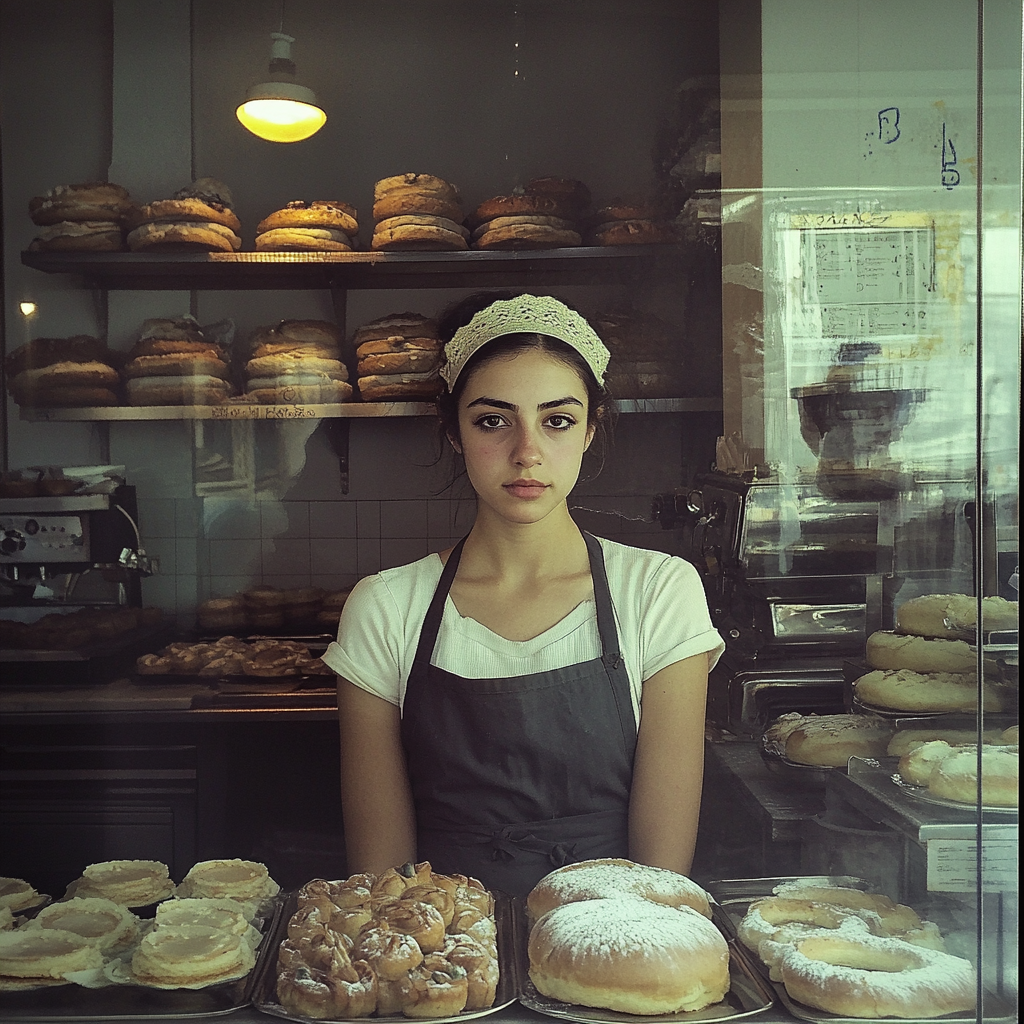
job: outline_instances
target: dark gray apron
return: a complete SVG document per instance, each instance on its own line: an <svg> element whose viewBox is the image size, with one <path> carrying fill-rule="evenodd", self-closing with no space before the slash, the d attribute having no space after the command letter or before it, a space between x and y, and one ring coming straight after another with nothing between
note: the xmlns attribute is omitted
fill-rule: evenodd
<svg viewBox="0 0 1024 1024"><path fill-rule="evenodd" d="M596 857L625 857L628 853L628 806L637 733L628 677L621 657L601 548L595 537L584 533L589 556L602 649L601 658L558 669L507 678L468 679L430 665L445 604L466 541L459 542L447 560L424 621L404 701L401 730L416 811L418 856L441 872L470 874L492 888L524 896L542 876L565 864Z"/></svg>

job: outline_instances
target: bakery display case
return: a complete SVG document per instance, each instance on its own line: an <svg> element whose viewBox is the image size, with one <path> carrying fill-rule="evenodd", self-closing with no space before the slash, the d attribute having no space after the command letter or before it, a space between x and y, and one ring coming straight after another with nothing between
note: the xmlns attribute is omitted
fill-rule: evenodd
<svg viewBox="0 0 1024 1024"><path fill-rule="evenodd" d="M598 0L585 18L568 0L447 0L431 13L411 0L387 8L288 0L301 68L315 72L329 121L317 136L290 147L256 141L231 120L251 54L265 48L263 17L241 0L141 5L91 0L61 18L13 0L2 3L5 357L35 339L90 335L124 357L150 318L231 324L239 346L261 328L293 319L333 324L350 381L356 381L358 329L391 316L431 317L473 290L526 289L566 298L608 329L620 367L615 445L602 468L589 467L570 505L581 526L603 536L680 555L697 567L726 650L709 677L704 798L693 876L711 892L733 962L731 994L702 1018L835 1019L795 997L735 934L750 906L808 878L904 903L939 930L946 951L976 968L980 1003L950 1019L1000 1021L1016 1018L1019 459L1021 220L1019 3L913 2L892 12L788 0L770 4ZM471 503L438 464L430 401L248 402L240 374L233 400L208 404L5 404L3 471L47 463L125 463L138 532L87 556L119 606L163 610L138 651L150 673L111 658L110 641L26 663L2 649L0 818L22 838L0 869L55 890L91 859L157 857L178 877L203 857L254 857L292 890L314 877L344 877L344 833L333 768L338 759L335 691L310 667L357 579L451 545L472 523ZM25 206L59 181L119 181L145 203L211 172L232 186L238 225L228 251L61 251ZM384 248L373 186L390 175L430 170L459 185L467 218L450 250ZM550 224L549 248L476 248L536 179L585 182L607 221ZM82 520L110 511L72 496L30 508L1 498L3 616L65 566L22 554L26 523L42 514ZM323 197L357 201L360 229L332 251L270 251L271 217ZM172 1003L184 1016L283 1017L271 974L257 970L245 988ZM543 997L522 976L502 990L498 1019L621 1020ZM44 38L62 50L75 100L65 107L43 86ZM263 661L292 658L279 675L250 673L263 632L274 634ZM833 715L858 725L821 754L821 720ZM652 197L665 224L634 226ZM58 993L46 1005L73 1020L74 1000ZM23 992L16 1003L27 1016L46 1016ZM526 936L502 907L511 943ZM388 22L386 75L380 62L382 23ZM929 610L923 626L908 616L918 600ZM929 782L943 759L946 788ZM245 608L257 589L269 603Z"/></svg>

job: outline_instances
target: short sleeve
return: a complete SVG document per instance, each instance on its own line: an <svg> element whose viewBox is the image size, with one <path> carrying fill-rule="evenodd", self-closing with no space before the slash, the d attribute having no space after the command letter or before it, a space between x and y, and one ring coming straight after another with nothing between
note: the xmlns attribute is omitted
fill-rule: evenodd
<svg viewBox="0 0 1024 1024"><path fill-rule="evenodd" d="M330 644L322 659L332 671L357 686L399 706L405 658L404 653L405 641L400 608L380 574L363 578L355 586L345 603L340 620L336 642Z"/></svg>
<svg viewBox="0 0 1024 1024"><path fill-rule="evenodd" d="M709 670L715 664L726 647L711 621L704 590L696 569L682 558L671 556L663 561L651 578L645 591L640 626L642 661L642 678L646 680L669 665L701 653L709 653Z"/></svg>

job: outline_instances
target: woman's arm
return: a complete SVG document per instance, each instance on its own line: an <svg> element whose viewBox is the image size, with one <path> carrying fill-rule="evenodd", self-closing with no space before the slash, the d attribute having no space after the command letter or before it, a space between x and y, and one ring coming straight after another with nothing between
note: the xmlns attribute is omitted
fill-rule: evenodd
<svg viewBox="0 0 1024 1024"><path fill-rule="evenodd" d="M629 812L629 857L637 862L673 870L685 874L689 872L695 847L700 805L704 755L704 731L709 657L702 653L667 666L643 683L642 709L634 767Z"/></svg>
<svg viewBox="0 0 1024 1024"><path fill-rule="evenodd" d="M416 860L415 814L400 734L400 713L399 708L337 676L341 748L341 788L348 870L350 874L364 871L378 872Z"/></svg>

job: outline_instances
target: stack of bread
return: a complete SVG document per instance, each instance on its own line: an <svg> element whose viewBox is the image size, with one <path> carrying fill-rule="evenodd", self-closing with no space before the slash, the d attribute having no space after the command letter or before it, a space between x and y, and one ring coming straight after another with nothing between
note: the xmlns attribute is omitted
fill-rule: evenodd
<svg viewBox="0 0 1024 1024"><path fill-rule="evenodd" d="M856 679L853 684L854 694L861 703L890 710L914 712L972 711L978 700L977 660L972 645L977 634L977 602L974 597L962 594L933 594L907 600L896 609L896 631L878 631L868 636L865 659L872 670ZM1015 630L1017 626L1017 604L998 597L985 597L982 602L983 629L987 632L994 630ZM1002 711L1007 701L1002 687L985 679L984 684L986 710Z"/></svg>
<svg viewBox="0 0 1024 1024"><path fill-rule="evenodd" d="M210 678L245 676L273 678L332 674L330 669L317 657L313 656L306 645L298 642L259 637L247 642L232 636L224 636L216 641L194 643L175 641L155 653L141 655L136 661L136 673L143 676L164 675L192 675Z"/></svg>
<svg viewBox="0 0 1024 1024"><path fill-rule="evenodd" d="M597 210L591 218L587 238L588 244L598 246L610 246L644 244L672 243L678 241L677 230L671 221L665 217L656 204L642 201L616 199Z"/></svg>
<svg viewBox="0 0 1024 1024"><path fill-rule="evenodd" d="M783 984L791 999L815 1009L852 1017L934 1018L948 1013L974 1010L976 974L970 962L946 953L939 929L933 922L923 921L911 907L895 903L884 895L818 883L814 880L796 880L774 887L773 895L751 902L737 929L738 938L768 966L772 979Z"/></svg>
<svg viewBox="0 0 1024 1024"><path fill-rule="evenodd" d="M255 245L256 251L352 251L356 246L356 238L359 229L356 209L345 203L337 201L316 200L309 203L298 201L289 202L283 209L271 213L258 224Z"/></svg>
<svg viewBox="0 0 1024 1024"><path fill-rule="evenodd" d="M122 251L125 247L124 225L127 217L134 207L128 191L119 185L107 181L57 186L30 200L29 211L33 223L42 227L28 247L31 251Z"/></svg>
<svg viewBox="0 0 1024 1024"><path fill-rule="evenodd" d="M318 320L284 320L275 325L257 328L250 337L244 370L245 384L244 400L265 404L333 404L351 400L354 390L348 382L348 368L341 359L342 332L331 322Z"/></svg>
<svg viewBox="0 0 1024 1024"><path fill-rule="evenodd" d="M542 879L526 898L531 927L528 943L529 979L540 994L556 1001L643 1015L696 1011L723 1000L731 985L728 944L712 921L709 898L702 888L681 874L620 859L607 858L583 861L557 869Z"/></svg>
<svg viewBox="0 0 1024 1024"><path fill-rule="evenodd" d="M685 391L680 329L656 316L631 311L609 311L599 314L591 320L594 328L609 349L611 355L606 376L606 386L615 398L663 398L680 397Z"/></svg>
<svg viewBox="0 0 1024 1024"><path fill-rule="evenodd" d="M866 714L848 714L820 715L791 712L782 715L769 725L764 734L764 747L767 752L776 754L796 764L823 767L845 767L851 757L877 758L885 755L887 746L894 732L892 724L877 716Z"/></svg>
<svg viewBox="0 0 1024 1024"><path fill-rule="evenodd" d="M200 629L219 632L248 630L264 632L268 630L315 628L336 630L342 609L351 589L328 592L319 587L278 588L268 585L258 585L225 597L212 598L200 604L197 610L197 622Z"/></svg>
<svg viewBox="0 0 1024 1024"><path fill-rule="evenodd" d="M427 861L376 874L358 874L341 881L312 880L298 891L297 905L277 954L276 996L281 1007L289 1013L317 1019L399 1015L415 1018L452 1017L464 1011L483 1011L494 1003L499 977L497 938L493 897L477 880L463 875L443 875L433 871Z"/></svg>
<svg viewBox="0 0 1024 1024"><path fill-rule="evenodd" d="M143 321L137 341L127 354L128 361L123 369L129 404L135 406L193 405L210 405L224 403L232 394L230 359L227 346L214 339L225 330L223 323L202 329L191 315L175 318L154 318Z"/></svg>
<svg viewBox="0 0 1024 1024"><path fill-rule="evenodd" d="M582 240L578 227L590 202L590 192L583 183L575 180L548 177L533 179L524 186L513 190L511 194L496 196L482 202L468 219L472 232L472 247L481 250L530 250L580 246Z"/></svg>
<svg viewBox="0 0 1024 1024"><path fill-rule="evenodd" d="M407 173L378 180L375 184L373 212L375 227L370 247L374 250L464 250L468 248L468 232L463 225L462 198L456 186L430 174Z"/></svg>
<svg viewBox="0 0 1024 1024"><path fill-rule="evenodd" d="M0 648L28 650L74 650L122 635L139 628L158 625L163 619L163 611L155 607L136 608L132 607L102 607L92 606L65 613L57 612L48 613L30 623L9 619L0 619Z"/></svg>
<svg viewBox="0 0 1024 1024"><path fill-rule="evenodd" d="M105 342L86 334L63 338L36 338L14 350L6 357L5 366L8 390L17 404L29 407L78 407L113 406L119 404L121 379L117 369L119 355L107 348Z"/></svg>
<svg viewBox="0 0 1024 1024"><path fill-rule="evenodd" d="M364 324L355 331L353 338L357 359L357 384L360 396L365 401L431 401L441 392L442 384L439 374L443 348L435 322L418 313L405 312L391 314Z"/></svg>
<svg viewBox="0 0 1024 1024"><path fill-rule="evenodd" d="M215 179L204 176L174 193L171 198L156 201L133 210L128 219L129 233L126 240L131 251L153 251L176 252L203 251L235 252L241 249L240 223L232 208L233 201L230 188Z"/></svg>

